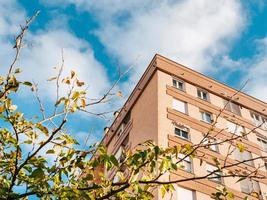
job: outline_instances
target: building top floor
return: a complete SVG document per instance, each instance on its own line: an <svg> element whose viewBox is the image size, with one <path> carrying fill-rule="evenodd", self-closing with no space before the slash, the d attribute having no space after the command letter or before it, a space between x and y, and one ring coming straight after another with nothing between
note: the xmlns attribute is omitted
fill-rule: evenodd
<svg viewBox="0 0 267 200"><path fill-rule="evenodd" d="M243 87L238 90L234 89L191 69L184 66L159 55L155 55L151 62L136 86L124 105L118 114L104 137L102 142L108 144L117 130L125 119L134 105L139 99L140 96L144 91L147 85L151 80L155 73L155 72L159 71L169 76L169 80L164 82L159 81L155 83L157 87L166 85L166 91L170 93L174 91L182 92L184 97L190 98L194 101L200 101L210 107L224 109L230 112L238 118L236 119L242 119L246 121L251 121L254 125L263 124L262 128L267 129L265 125L267 117L267 104L264 102L242 92ZM155 98L160 98L160 90L156 87L157 97Z"/></svg>

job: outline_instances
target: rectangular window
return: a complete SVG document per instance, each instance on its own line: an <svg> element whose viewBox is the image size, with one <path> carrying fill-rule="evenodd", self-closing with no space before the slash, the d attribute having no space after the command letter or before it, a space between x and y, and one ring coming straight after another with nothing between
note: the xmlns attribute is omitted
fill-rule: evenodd
<svg viewBox="0 0 267 200"><path fill-rule="evenodd" d="M208 123L212 123L213 122L212 115L211 113L204 111L200 111L201 115L201 120Z"/></svg>
<svg viewBox="0 0 267 200"><path fill-rule="evenodd" d="M267 141L263 139L259 138L257 138L258 141L262 149L267 152Z"/></svg>
<svg viewBox="0 0 267 200"><path fill-rule="evenodd" d="M209 100L208 92L205 91L201 89L197 89L197 94L199 98L207 101Z"/></svg>
<svg viewBox="0 0 267 200"><path fill-rule="evenodd" d="M262 118L262 123L263 121L262 128L265 130L267 130L267 119L263 117Z"/></svg>
<svg viewBox="0 0 267 200"><path fill-rule="evenodd" d="M259 114L252 112L250 114L253 122L255 126L261 126L262 129L267 130L267 119Z"/></svg>
<svg viewBox="0 0 267 200"><path fill-rule="evenodd" d="M123 151L123 147L120 147L114 155L114 156L120 164L121 163L123 162L125 157Z"/></svg>
<svg viewBox="0 0 267 200"><path fill-rule="evenodd" d="M183 154L178 154L178 158L181 159L183 159L183 161L179 163L179 167L184 170L188 172L192 172L192 161L190 157L188 156L185 158L184 159L185 155Z"/></svg>
<svg viewBox="0 0 267 200"><path fill-rule="evenodd" d="M225 109L237 115L241 116L241 112L240 107L239 105L229 100L230 101L224 100L226 106Z"/></svg>
<svg viewBox="0 0 267 200"><path fill-rule="evenodd" d="M178 186L177 189L177 200L195 200L195 192L191 190L186 189Z"/></svg>
<svg viewBox="0 0 267 200"><path fill-rule="evenodd" d="M241 136L245 134L245 130L244 126L239 125L229 121L227 121L227 128L228 132L229 132L236 135Z"/></svg>
<svg viewBox="0 0 267 200"><path fill-rule="evenodd" d="M184 90L185 86L184 88L184 82L180 80L174 79L172 80L173 84L173 88L174 87L180 90L184 91L185 89Z"/></svg>
<svg viewBox="0 0 267 200"><path fill-rule="evenodd" d="M243 162L251 166L254 166L254 164L252 160L250 159L252 159L252 155L251 153L247 151L241 152L237 149L234 151L234 155L235 159L241 162L245 161L247 162ZM246 161L247 160L249 161Z"/></svg>
<svg viewBox="0 0 267 200"><path fill-rule="evenodd" d="M189 130L186 128L183 129L179 128L175 128L175 132L174 130L176 136L178 136L184 139L189 140Z"/></svg>
<svg viewBox="0 0 267 200"><path fill-rule="evenodd" d="M260 194L260 187L258 182L253 180L246 179L241 181L240 180L241 192L248 194L252 194L251 193L255 192L259 194Z"/></svg>
<svg viewBox="0 0 267 200"><path fill-rule="evenodd" d="M176 99L175 100L174 98L172 103L173 109L174 109L180 112L187 114L187 103Z"/></svg>
<svg viewBox="0 0 267 200"><path fill-rule="evenodd" d="M213 151L218 152L219 152L219 148L217 144L216 143L217 141L215 139L211 138L206 138L203 143L203 144L208 146L206 147Z"/></svg>
<svg viewBox="0 0 267 200"><path fill-rule="evenodd" d="M125 124L123 122L119 127L116 134L117 134L117 136L123 135L122 134L125 128Z"/></svg>
<svg viewBox="0 0 267 200"><path fill-rule="evenodd" d="M251 114L250 112L253 123L257 126L258 126L262 123L260 117L261 116L255 113L251 112Z"/></svg>
<svg viewBox="0 0 267 200"><path fill-rule="evenodd" d="M222 183L222 173L220 171L216 172L213 172L219 169L218 168L212 165L208 164L206 164L206 170L208 174L213 173L207 178L210 180L214 181L218 183Z"/></svg>

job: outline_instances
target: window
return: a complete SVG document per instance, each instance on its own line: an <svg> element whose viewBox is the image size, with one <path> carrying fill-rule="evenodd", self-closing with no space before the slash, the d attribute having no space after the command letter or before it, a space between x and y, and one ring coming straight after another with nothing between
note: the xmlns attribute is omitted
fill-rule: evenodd
<svg viewBox="0 0 267 200"><path fill-rule="evenodd" d="M241 112L240 107L239 105L235 103L230 101L230 100L228 101L226 100L224 101L226 106L225 109L237 115L241 116Z"/></svg>
<svg viewBox="0 0 267 200"><path fill-rule="evenodd" d="M229 132L236 135L240 136L244 135L245 131L245 128L242 126L229 121L227 121L227 128L228 132Z"/></svg>
<svg viewBox="0 0 267 200"><path fill-rule="evenodd" d="M215 152L219 152L219 148L217 144L216 145L217 141L215 139L211 138L206 138L203 143L203 144L208 146L206 147Z"/></svg>
<svg viewBox="0 0 267 200"><path fill-rule="evenodd" d="M222 173L220 171L216 172L215 172L214 171L218 170L218 168L212 165L208 164L206 164L206 170L208 174L212 173L213 172L215 173L211 174L208 178L210 180L214 181L218 183L222 183Z"/></svg>
<svg viewBox="0 0 267 200"><path fill-rule="evenodd" d="M261 124L261 128L264 128L262 129L267 130L267 119L264 117L256 113L252 112L251 113L250 112L251 116L253 122L255 126L260 126Z"/></svg>
<svg viewBox="0 0 267 200"><path fill-rule="evenodd" d="M262 149L267 152L267 141L263 139L259 138L257 138L258 141Z"/></svg>
<svg viewBox="0 0 267 200"><path fill-rule="evenodd" d="M125 158L123 150L123 147L120 147L114 155L114 156L120 164L121 163L123 162Z"/></svg>
<svg viewBox="0 0 267 200"><path fill-rule="evenodd" d="M174 79L173 79L172 83L173 81L173 87L174 87L180 90L184 91L185 90L184 87L184 82L180 80Z"/></svg>
<svg viewBox="0 0 267 200"><path fill-rule="evenodd" d="M175 135L187 140L189 140L189 130L186 128L181 129L183 128L175 128L174 133L175 131Z"/></svg>
<svg viewBox="0 0 267 200"><path fill-rule="evenodd" d="M201 115L202 122L203 121L208 123L212 123L213 122L212 118L212 114L208 112L204 111L200 111Z"/></svg>
<svg viewBox="0 0 267 200"><path fill-rule="evenodd" d="M195 200L195 192L191 190L186 189L178 186L176 192L177 190L177 200L186 200L184 199L189 200Z"/></svg>
<svg viewBox="0 0 267 200"><path fill-rule="evenodd" d="M121 177L116 174L113 178L113 183L117 183L120 182L121 179L119 178Z"/></svg>
<svg viewBox="0 0 267 200"><path fill-rule="evenodd" d="M243 162L249 165L254 166L254 164L252 160L251 161L252 157L251 153L247 151L241 152L237 149L235 149L234 154L235 159L241 162L245 161L246 161L246 162ZM248 161L245 160L250 160Z"/></svg>
<svg viewBox="0 0 267 200"><path fill-rule="evenodd" d="M246 179L241 181L240 180L241 192L247 193L245 194L250 194L254 192L258 193L259 195L260 193L260 187L258 182L253 180Z"/></svg>
<svg viewBox="0 0 267 200"><path fill-rule="evenodd" d="M255 113L250 113L254 124L257 126L259 126L261 124L260 115L259 115Z"/></svg>
<svg viewBox="0 0 267 200"><path fill-rule="evenodd" d="M183 159L183 161L179 163L179 167L184 170L188 172L192 172L192 161L190 157L191 156L188 156L185 158L184 159L185 155L183 154L178 154L178 157L179 159Z"/></svg>
<svg viewBox="0 0 267 200"><path fill-rule="evenodd" d="M124 132L126 126L130 120L131 118L131 111L130 111L125 115L124 119L123 119L121 124L118 129L116 133L118 137L119 136Z"/></svg>
<svg viewBox="0 0 267 200"><path fill-rule="evenodd" d="M174 107L172 108L178 111L186 114L187 112L187 103L176 99L173 99L172 106Z"/></svg>
<svg viewBox="0 0 267 200"><path fill-rule="evenodd" d="M197 94L199 98L207 101L209 100L209 97L207 92L203 90L199 89L197 89Z"/></svg>
<svg viewBox="0 0 267 200"><path fill-rule="evenodd" d="M263 121L262 128L265 130L267 130L267 118L262 117L262 123Z"/></svg>
<svg viewBox="0 0 267 200"><path fill-rule="evenodd" d="M123 132L125 128L125 124L123 122L119 127L117 133L116 132L117 136L120 136Z"/></svg>

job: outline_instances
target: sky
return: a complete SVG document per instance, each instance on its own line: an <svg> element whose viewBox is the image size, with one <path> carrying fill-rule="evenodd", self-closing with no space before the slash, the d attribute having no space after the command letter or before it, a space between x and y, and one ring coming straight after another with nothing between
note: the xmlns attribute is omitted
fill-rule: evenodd
<svg viewBox="0 0 267 200"><path fill-rule="evenodd" d="M88 86L88 93L93 98L99 97L108 89L118 76L118 68L124 70L131 69L118 85L124 96L111 105L105 105L102 109L108 110L122 105L153 57L157 53L209 76L232 87L239 89L248 80L245 92L267 102L267 2L263 0L249 0L245 1L231 0L129 0L55 0L51 1L43 0L0 0L0 73L5 73L14 55L13 42L20 25L38 10L42 11L31 26L26 38L26 44L18 64L23 70L22 79L38 82L44 104L49 107L55 98L55 86L45 80L54 75L53 67L60 65L62 48L64 49L65 67L65 75L71 70L76 70L80 79L86 82ZM111 123L89 115L80 114L71 118L70 130L81 142L91 132L90 142L98 141L103 135L103 127ZM26 92L22 92L18 100L22 110L31 114L38 114L38 109L33 106L37 102ZM102 108L96 108L97 111Z"/></svg>

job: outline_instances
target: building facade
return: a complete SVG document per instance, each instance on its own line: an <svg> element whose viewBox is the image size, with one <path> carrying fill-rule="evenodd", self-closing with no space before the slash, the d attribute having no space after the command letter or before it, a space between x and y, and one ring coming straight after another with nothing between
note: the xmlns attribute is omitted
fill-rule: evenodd
<svg viewBox="0 0 267 200"><path fill-rule="evenodd" d="M230 156L227 162L233 163L237 160L248 159L258 156L267 156L267 122L267 104L253 97L229 87L195 71L159 55L155 55L153 59L121 110L117 113L113 123L106 132L102 142L107 146L108 152L113 154L119 159L123 150L135 147L139 143L149 140L153 140L158 145L166 147L181 144L191 144L198 143L201 139L204 133L208 131L213 120L220 114L214 132L220 132L215 139L222 140L226 138L230 138L233 134L241 134L249 132L259 125L262 125L242 140L245 147L245 153L234 152ZM252 199L257 199L250 195L254 191L260 192L263 199L267 199L267 179L263 179L255 181L243 181L236 183L239 178L214 178L183 182L178 184L172 199L201 200L209 200L212 193L216 191L216 187L221 184L225 186L235 194L235 199L243 199L247 195ZM202 150L205 155L202 166L198 158L190 159L189 158L184 161L184 168L177 170L177 173L170 174L169 178L174 180L178 177L190 178L196 175L204 175L213 170L212 156L222 161L227 153L227 144L223 143L224 144L211 146L211 148ZM259 173L267 177L267 161L262 159L258 159L250 162L243 163L238 167L251 171L260 166ZM161 199L160 194L155 194L155 199ZM109 174L110 178L115 174Z"/></svg>

